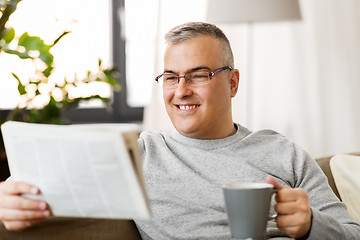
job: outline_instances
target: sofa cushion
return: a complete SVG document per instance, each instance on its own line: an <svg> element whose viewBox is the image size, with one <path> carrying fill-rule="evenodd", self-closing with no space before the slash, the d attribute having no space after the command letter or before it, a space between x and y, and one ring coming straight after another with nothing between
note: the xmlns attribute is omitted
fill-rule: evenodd
<svg viewBox="0 0 360 240"><path fill-rule="evenodd" d="M346 155L335 155L330 161L330 165L336 185L342 200L346 204L349 213L352 217L360 222L360 207L359 203L360 195L360 156Z"/></svg>

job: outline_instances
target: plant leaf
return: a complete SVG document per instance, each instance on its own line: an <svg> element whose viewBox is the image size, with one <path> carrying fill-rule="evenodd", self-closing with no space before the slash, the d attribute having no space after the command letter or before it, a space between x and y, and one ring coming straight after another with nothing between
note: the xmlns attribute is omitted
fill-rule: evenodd
<svg viewBox="0 0 360 240"><path fill-rule="evenodd" d="M43 122L47 123L51 123L55 121L60 121L57 119L61 119L61 112L60 108L57 104L57 101L52 97L54 96L50 96L50 100L49 103L40 110L42 114Z"/></svg>
<svg viewBox="0 0 360 240"><path fill-rule="evenodd" d="M23 46L26 50L27 55L30 50L37 51L39 51L39 56L38 58L42 60L48 67L52 66L53 62L53 56L50 52L50 50L51 46L46 45L43 40L39 37L29 36L27 32L25 32L19 39L18 46Z"/></svg>
<svg viewBox="0 0 360 240"><path fill-rule="evenodd" d="M118 70L116 68L112 68L110 69L106 69L102 72L106 75L105 79L102 79L98 80L97 78L97 81L102 81L107 83L114 88L115 91L120 91L121 89L121 87L116 78L116 75L119 74Z"/></svg>
<svg viewBox="0 0 360 240"><path fill-rule="evenodd" d="M27 52L23 53L15 50L5 48L4 51L5 52L9 54L17 55L19 58L24 59L34 59L30 56L29 56Z"/></svg>
<svg viewBox="0 0 360 240"><path fill-rule="evenodd" d="M5 34L4 35L2 39L4 40L6 44L8 44L13 40L15 36L15 32L14 28L10 27L12 28L7 29Z"/></svg>
<svg viewBox="0 0 360 240"><path fill-rule="evenodd" d="M48 78L49 77L51 73L54 68L51 66L49 66L43 71L42 72L44 75L45 76Z"/></svg>
<svg viewBox="0 0 360 240"><path fill-rule="evenodd" d="M18 83L18 91L20 94L21 95L25 95L27 93L24 86L18 76L14 73L11 74L17 79Z"/></svg>
<svg viewBox="0 0 360 240"><path fill-rule="evenodd" d="M38 51L40 52L39 59L40 59L49 67L51 67L53 63L53 58L54 58L52 54L50 52L50 47L46 45L47 46L45 46L40 50Z"/></svg>
<svg viewBox="0 0 360 240"><path fill-rule="evenodd" d="M33 108L28 110L28 115L29 119L27 120L28 122L37 123L41 123L42 121L41 114L40 114L38 109Z"/></svg>
<svg viewBox="0 0 360 240"><path fill-rule="evenodd" d="M27 51L32 50L38 50L40 51L46 45L43 40L39 37L37 37L29 36L27 32L25 32L19 39L18 45L21 46L25 47L25 48Z"/></svg>
<svg viewBox="0 0 360 240"><path fill-rule="evenodd" d="M69 31L65 31L55 40L54 41L52 45L49 47L53 47L56 43L57 44L58 41L63 37L69 33L71 32Z"/></svg>

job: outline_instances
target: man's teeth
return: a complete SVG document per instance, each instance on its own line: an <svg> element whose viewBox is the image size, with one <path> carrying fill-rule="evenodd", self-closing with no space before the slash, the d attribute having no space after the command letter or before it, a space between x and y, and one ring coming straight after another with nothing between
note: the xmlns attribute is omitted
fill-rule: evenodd
<svg viewBox="0 0 360 240"><path fill-rule="evenodd" d="M183 106L185 105L179 105L179 108L182 110L190 110L195 108L199 106L198 105L194 105L188 106L190 105Z"/></svg>

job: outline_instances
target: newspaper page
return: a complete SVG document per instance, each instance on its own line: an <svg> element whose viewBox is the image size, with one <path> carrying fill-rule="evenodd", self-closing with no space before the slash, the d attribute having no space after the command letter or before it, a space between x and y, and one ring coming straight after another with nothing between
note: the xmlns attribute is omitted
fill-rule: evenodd
<svg viewBox="0 0 360 240"><path fill-rule="evenodd" d="M35 197L48 203L54 216L131 219L151 219L151 212L142 177L140 157L137 141L138 134L136 129L130 125L112 124L70 125L54 125L25 123L9 121L3 124L1 128L5 145L12 180L28 182L40 188L41 194Z"/></svg>

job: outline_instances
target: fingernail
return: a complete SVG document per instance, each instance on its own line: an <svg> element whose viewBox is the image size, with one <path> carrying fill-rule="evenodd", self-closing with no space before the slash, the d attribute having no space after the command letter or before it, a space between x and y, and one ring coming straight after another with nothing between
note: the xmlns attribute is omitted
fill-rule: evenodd
<svg viewBox="0 0 360 240"><path fill-rule="evenodd" d="M44 210L45 208L46 210L47 204L43 202L42 202L39 204L40 209Z"/></svg>
<svg viewBox="0 0 360 240"><path fill-rule="evenodd" d="M43 215L47 217L50 216L50 211L46 210L48 211L43 211Z"/></svg>
<svg viewBox="0 0 360 240"><path fill-rule="evenodd" d="M30 190L31 194L37 194L38 193L38 189L36 187L32 187Z"/></svg>

